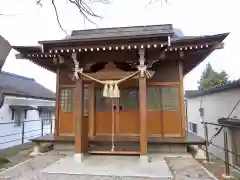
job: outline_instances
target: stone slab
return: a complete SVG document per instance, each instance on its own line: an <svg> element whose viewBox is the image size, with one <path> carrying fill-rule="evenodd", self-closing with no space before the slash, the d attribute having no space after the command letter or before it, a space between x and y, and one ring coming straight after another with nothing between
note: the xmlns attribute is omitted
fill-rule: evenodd
<svg viewBox="0 0 240 180"><path fill-rule="evenodd" d="M167 178L171 179L173 176L167 164L163 158L153 157L151 162L141 163L138 156L99 156L89 156L85 158L82 162L75 161L73 156L65 157L43 169L41 173L54 174L61 174L82 175L103 176L134 177L139 177L145 178L143 177L154 178Z"/></svg>

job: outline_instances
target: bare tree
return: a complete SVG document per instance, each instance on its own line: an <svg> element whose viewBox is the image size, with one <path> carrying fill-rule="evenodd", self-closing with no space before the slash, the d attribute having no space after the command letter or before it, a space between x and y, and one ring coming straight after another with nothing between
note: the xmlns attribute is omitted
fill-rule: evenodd
<svg viewBox="0 0 240 180"><path fill-rule="evenodd" d="M90 5L94 3L110 4L109 3L111 2L108 0L67 0L67 2L68 2L75 6L79 12L83 17L85 23L85 19L86 20L96 25L93 19L96 18L103 18L98 14L96 14L93 10ZM60 18L58 11L58 9L55 2L57 1L55 0L51 0L51 3L54 9L54 10L56 17L57 22L62 31L64 31L67 36L67 32L63 27L61 23ZM37 5L41 7L43 6L42 0L35 0ZM1 14L0 12L0 16L14 16L19 14ZM158 1L156 0L150 0L146 6L146 7L152 3L154 1ZM163 6L163 3L168 3L168 0L160 0Z"/></svg>
<svg viewBox="0 0 240 180"><path fill-rule="evenodd" d="M94 12L90 6L90 5L94 3L98 3L109 4L109 0L66 0L70 3L76 7L81 15L83 16L85 22L85 19L90 22L94 24L95 24L93 18L102 18L102 17ZM65 33L67 36L67 32L63 27L60 21L60 19L57 7L55 1L56 0L51 0L51 3L54 9L55 14L56 16L57 22L59 26ZM43 0L36 0L37 5L41 6L41 7L43 6L42 1Z"/></svg>
<svg viewBox="0 0 240 180"><path fill-rule="evenodd" d="M74 5L75 5L80 13L84 18L84 22L86 20L96 25L92 18L102 18L102 17L94 12L93 12L92 8L87 4L90 3L94 3L98 2L105 4L109 4L109 0L69 0L67 1ZM67 34L66 30L62 27L61 22L60 24L59 16L55 2L55 0L51 0L53 5L57 20L58 23L60 28ZM163 5L163 3L168 3L168 0L159 0L161 1L161 5ZM37 5L38 3L41 7L42 6L41 1L42 0L37 0ZM153 0L150 0L147 6L152 3Z"/></svg>

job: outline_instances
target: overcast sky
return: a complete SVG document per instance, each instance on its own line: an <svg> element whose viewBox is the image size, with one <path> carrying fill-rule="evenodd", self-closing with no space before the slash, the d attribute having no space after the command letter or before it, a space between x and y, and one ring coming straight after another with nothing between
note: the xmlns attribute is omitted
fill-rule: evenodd
<svg viewBox="0 0 240 180"><path fill-rule="evenodd" d="M172 23L175 28L181 28L185 35L193 35L214 34L226 32L231 33L225 41L225 50L218 50L211 55L202 63L185 77L184 84L185 89L196 89L199 78L207 62L211 62L214 69L218 71L225 70L229 74L231 79L238 79L240 76L239 66L240 67L238 51L240 36L240 24L238 19L240 16L240 0L170 0L168 5L161 6L160 0L153 1L152 4L146 7L148 0L111 0L111 4L107 5L97 4L93 7L96 13L100 14L103 18L95 21L100 28L105 27L132 26L139 25L168 24ZM8 40L11 45L36 45L39 40L59 39L64 38L65 34L59 29L54 12L49 0L42 0L43 7L40 7L35 4L35 0L0 0L0 13L13 14L18 14L14 16L0 16L0 34ZM2 70L37 79L35 80L52 90L55 91L55 76L54 74L35 65L26 60L19 60L15 59L15 52L11 51ZM60 19L64 28L70 33L73 29L81 29L96 28L96 26L87 22L84 24L83 18L79 14L76 8L71 5L64 0L56 0L59 9Z"/></svg>

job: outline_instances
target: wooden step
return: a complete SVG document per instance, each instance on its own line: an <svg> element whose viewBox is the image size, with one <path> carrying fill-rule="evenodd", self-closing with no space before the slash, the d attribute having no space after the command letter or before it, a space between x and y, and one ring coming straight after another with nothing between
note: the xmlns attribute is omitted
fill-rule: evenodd
<svg viewBox="0 0 240 180"><path fill-rule="evenodd" d="M114 151L110 151L112 150L112 144L106 144L102 145L98 144L93 144L89 145L89 150L88 152L92 154L123 154L128 155L126 154L132 155L136 155L140 154L140 147L138 146L131 146L124 144L125 145L116 143L115 146Z"/></svg>
<svg viewBox="0 0 240 180"><path fill-rule="evenodd" d="M140 153L140 151L135 151L125 150L121 150L117 149L113 151L109 150L99 149L95 149L97 150L89 150L88 153L93 154L107 154L118 155L122 154L120 155L139 155Z"/></svg>

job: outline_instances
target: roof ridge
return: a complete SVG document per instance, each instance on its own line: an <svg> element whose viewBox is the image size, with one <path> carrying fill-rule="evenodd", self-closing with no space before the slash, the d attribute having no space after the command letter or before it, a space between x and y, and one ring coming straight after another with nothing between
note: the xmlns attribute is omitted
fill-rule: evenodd
<svg viewBox="0 0 240 180"><path fill-rule="evenodd" d="M237 84L238 88L240 84L240 79L236 79L238 80L233 80L228 82L217 85L213 87L211 87L207 89L202 89L196 90L196 92L194 95L190 94L186 96L190 97L194 97L204 95L210 93L221 92L221 91L226 89L227 87L227 89L234 88L235 88ZM186 92L189 90L184 91L187 93L188 93L190 92Z"/></svg>
<svg viewBox="0 0 240 180"><path fill-rule="evenodd" d="M33 78L31 78L24 76L12 73L4 71L0 71L0 73L10 76L13 76L19 78L28 80L35 81L35 79Z"/></svg>
<svg viewBox="0 0 240 180"><path fill-rule="evenodd" d="M78 29L74 30L71 32L71 36L73 35L77 35L79 32L94 31L112 30L117 30L125 28L123 29L127 30L125 29L140 28L144 28L159 27L170 26L168 27L173 28L173 24L167 23L169 24L157 24L145 25L129 26L124 26L108 27L95 28L85 29Z"/></svg>

